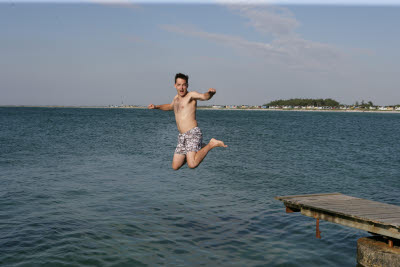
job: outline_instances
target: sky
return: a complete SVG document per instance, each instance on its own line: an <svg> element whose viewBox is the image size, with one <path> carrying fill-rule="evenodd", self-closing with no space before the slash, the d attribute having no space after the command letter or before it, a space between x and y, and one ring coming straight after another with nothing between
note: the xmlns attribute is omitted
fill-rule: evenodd
<svg viewBox="0 0 400 267"><path fill-rule="evenodd" d="M174 75L181 72L189 75L189 90L205 92L210 88L216 88L217 92L213 99L198 105L261 105L274 100L296 98L332 98L343 104L372 101L375 105L391 105L400 104L400 1L277 1L211 1L159 1L143 2L126 0L50 1L10 1L0 0L0 105L55 105L98 106L126 104L133 105L163 104L171 102L176 93L174 86Z"/></svg>

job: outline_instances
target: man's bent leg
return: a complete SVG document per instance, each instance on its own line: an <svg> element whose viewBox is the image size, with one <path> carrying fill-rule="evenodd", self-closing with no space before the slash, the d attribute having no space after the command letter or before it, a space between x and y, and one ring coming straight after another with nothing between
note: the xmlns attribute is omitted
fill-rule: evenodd
<svg viewBox="0 0 400 267"><path fill-rule="evenodd" d="M212 138L209 143L200 150L196 152L192 151L187 153L186 158L188 165L189 168L196 168L203 160L206 156L210 150L216 147L227 147L227 145L225 145L223 141L217 140L213 138Z"/></svg>
<svg viewBox="0 0 400 267"><path fill-rule="evenodd" d="M181 168L186 162L186 155L182 154L174 154L172 165L172 168L175 170L177 170Z"/></svg>

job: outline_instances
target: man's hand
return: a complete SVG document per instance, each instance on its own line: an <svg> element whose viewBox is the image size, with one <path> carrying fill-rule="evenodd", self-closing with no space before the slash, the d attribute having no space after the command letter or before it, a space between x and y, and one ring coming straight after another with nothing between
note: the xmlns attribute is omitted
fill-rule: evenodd
<svg viewBox="0 0 400 267"><path fill-rule="evenodd" d="M209 88L208 92L211 96L215 94L216 92L217 91L213 88Z"/></svg>
<svg viewBox="0 0 400 267"><path fill-rule="evenodd" d="M173 109L173 103L169 104L165 104L159 105L150 104L148 105L148 109L156 109L166 111L172 111Z"/></svg>

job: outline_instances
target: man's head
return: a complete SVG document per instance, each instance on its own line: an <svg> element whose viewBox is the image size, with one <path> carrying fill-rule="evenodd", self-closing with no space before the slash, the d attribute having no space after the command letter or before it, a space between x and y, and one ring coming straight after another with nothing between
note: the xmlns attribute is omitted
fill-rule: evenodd
<svg viewBox="0 0 400 267"><path fill-rule="evenodd" d="M187 93L187 89L189 85L188 82L189 77L187 75L180 73L179 73L175 75L175 87L179 96L184 97Z"/></svg>

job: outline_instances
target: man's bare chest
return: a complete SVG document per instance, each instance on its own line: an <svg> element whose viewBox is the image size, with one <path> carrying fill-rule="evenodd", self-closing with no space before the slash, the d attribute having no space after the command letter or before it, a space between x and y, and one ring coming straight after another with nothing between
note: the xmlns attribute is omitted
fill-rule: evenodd
<svg viewBox="0 0 400 267"><path fill-rule="evenodd" d="M181 99L183 100L178 100L174 101L174 112L177 114L186 113L190 113L196 110L196 101L189 101L185 99Z"/></svg>

